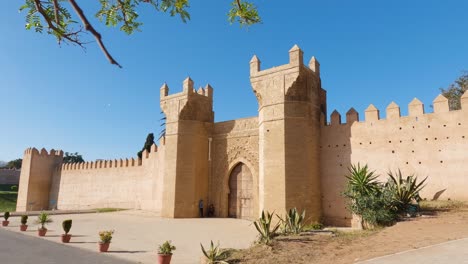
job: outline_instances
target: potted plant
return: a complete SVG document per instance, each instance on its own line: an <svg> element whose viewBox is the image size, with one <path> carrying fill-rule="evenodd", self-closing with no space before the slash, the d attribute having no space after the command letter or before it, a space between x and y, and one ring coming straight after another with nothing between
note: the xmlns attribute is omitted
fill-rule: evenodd
<svg viewBox="0 0 468 264"><path fill-rule="evenodd" d="M201 264L227 264L229 263L225 261L228 257L228 251L222 250L220 248L219 243L215 246L213 242L211 240L210 249L206 251L202 244L200 244L203 255L201 259Z"/></svg>
<svg viewBox="0 0 468 264"><path fill-rule="evenodd" d="M71 234L69 234L69 232L72 226L72 220L70 219L66 220L65 219L62 223L62 227L65 233L61 235L61 241L64 243L69 243L69 242L71 238Z"/></svg>
<svg viewBox="0 0 468 264"><path fill-rule="evenodd" d="M21 221L20 230L22 231L26 231L28 227L27 223L28 217L27 215L22 215L21 217Z"/></svg>
<svg viewBox="0 0 468 264"><path fill-rule="evenodd" d="M171 241L166 241L161 245L159 246L158 255L158 263L161 264L170 264L173 250L176 250L176 247L172 245L171 246Z"/></svg>
<svg viewBox="0 0 468 264"><path fill-rule="evenodd" d="M40 226L38 229L38 235L41 236L45 236L47 232L47 228L44 226L48 223L49 223L53 222L51 218L48 213L42 212L38 215L38 217L36 221L37 224L40 224Z"/></svg>
<svg viewBox="0 0 468 264"><path fill-rule="evenodd" d="M99 246L99 252L107 252L109 248L112 238L112 236L114 232L114 230L111 230L107 231L100 231L99 234L100 239Z"/></svg>
<svg viewBox="0 0 468 264"><path fill-rule="evenodd" d="M8 212L4 212L4 219L6 220L2 221L2 226L6 227L6 225L7 227L9 223L8 219L10 216L10 212L6 211Z"/></svg>

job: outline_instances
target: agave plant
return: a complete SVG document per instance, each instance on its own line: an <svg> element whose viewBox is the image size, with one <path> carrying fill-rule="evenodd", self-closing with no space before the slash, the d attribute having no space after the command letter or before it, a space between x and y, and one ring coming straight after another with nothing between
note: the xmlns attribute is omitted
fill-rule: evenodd
<svg viewBox="0 0 468 264"><path fill-rule="evenodd" d="M207 261L206 264L227 264L229 263L225 261L228 257L228 252L220 249L219 244L219 242L215 247L213 241L211 241L210 248L207 252L201 243L201 249Z"/></svg>
<svg viewBox="0 0 468 264"><path fill-rule="evenodd" d="M258 220L254 222L254 224L259 234L258 242L261 243L268 245L271 241L277 234L277 232L280 226L280 223L278 223L272 227L271 228L272 224L273 213L269 213L269 212L262 211L262 215L261 216Z"/></svg>
<svg viewBox="0 0 468 264"><path fill-rule="evenodd" d="M418 183L417 181L417 177L413 175L410 175L404 178L400 170L397 171L399 172L395 173L390 172L388 173L389 179L387 183L387 187L392 191L393 196L393 200L399 212L405 212L410 204L414 201L420 200L419 193L425 186L424 184L428 177Z"/></svg>
<svg viewBox="0 0 468 264"><path fill-rule="evenodd" d="M377 181L378 175L376 175L374 171L370 171L367 165L362 168L359 163L357 165L353 165L348 169L350 174L345 177L348 179L348 187L350 190L350 195L354 194L365 195L369 195L373 194L379 190L379 182Z"/></svg>
<svg viewBox="0 0 468 264"><path fill-rule="evenodd" d="M283 231L286 233L299 234L304 230L305 224L304 226L305 216L305 209L300 215L296 208L293 208L289 210L289 211L286 215L285 219L284 219L279 216L277 217L281 220L283 227Z"/></svg>

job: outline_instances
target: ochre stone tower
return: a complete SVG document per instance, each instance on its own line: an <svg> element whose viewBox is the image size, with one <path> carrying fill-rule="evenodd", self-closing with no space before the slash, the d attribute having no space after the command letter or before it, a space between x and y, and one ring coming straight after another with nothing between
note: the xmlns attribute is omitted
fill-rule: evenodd
<svg viewBox="0 0 468 264"><path fill-rule="evenodd" d="M168 96L169 89L165 83L160 90L161 108L166 116L166 147L163 161L164 167L162 175L163 190L161 216L178 218L198 216L198 200L203 199L207 204L208 196L209 158L209 141L214 119L214 114L212 110L213 89L208 85L195 91L192 79L188 78L183 82L183 92Z"/></svg>
<svg viewBox="0 0 468 264"><path fill-rule="evenodd" d="M54 174L54 173L58 173L63 160L63 151L56 151L52 149L49 154L44 148L40 152L35 148L27 148L24 153L20 178L18 198L16 211L46 210L50 209L49 200L49 195Z"/></svg>
<svg viewBox="0 0 468 264"><path fill-rule="evenodd" d="M325 92L321 87L319 63L313 57L307 68L303 63L303 52L295 45L289 52L289 64L265 70L260 70L260 62L255 55L250 62L250 75L251 83L259 104L259 209L271 211L282 214L291 208L305 210L311 221L319 221L321 216L320 160L319 153L321 116L325 105Z"/></svg>

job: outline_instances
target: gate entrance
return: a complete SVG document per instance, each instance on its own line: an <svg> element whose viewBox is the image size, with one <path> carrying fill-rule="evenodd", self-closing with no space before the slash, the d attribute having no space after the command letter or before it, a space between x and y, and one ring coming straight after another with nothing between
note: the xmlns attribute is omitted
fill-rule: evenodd
<svg viewBox="0 0 468 264"><path fill-rule="evenodd" d="M235 166L230 175L229 182L230 193L229 194L229 217L245 219L252 219L253 213L252 205L253 191L253 184L252 173L245 164L240 163Z"/></svg>

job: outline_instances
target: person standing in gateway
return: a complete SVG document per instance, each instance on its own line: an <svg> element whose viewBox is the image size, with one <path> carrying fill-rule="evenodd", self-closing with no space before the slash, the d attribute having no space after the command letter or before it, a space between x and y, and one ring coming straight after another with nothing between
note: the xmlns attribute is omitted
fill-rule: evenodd
<svg viewBox="0 0 468 264"><path fill-rule="evenodd" d="M199 201L199 217L203 218L203 201L201 198Z"/></svg>

